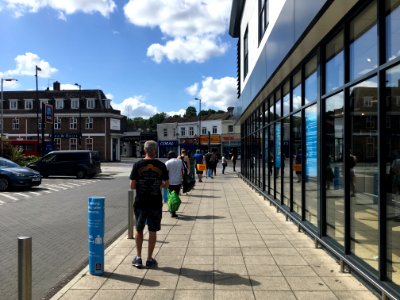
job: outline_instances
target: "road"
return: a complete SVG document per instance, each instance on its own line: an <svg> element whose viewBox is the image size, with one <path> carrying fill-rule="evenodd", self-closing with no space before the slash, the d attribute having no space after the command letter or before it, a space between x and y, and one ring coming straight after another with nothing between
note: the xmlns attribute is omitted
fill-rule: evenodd
<svg viewBox="0 0 400 300"><path fill-rule="evenodd" d="M105 221L105 243L109 243L123 232L127 227L128 178L132 163L127 162L123 163L102 163L103 174L95 178L79 180L72 177L45 178L39 187L28 190L3 192L0 196L0 300L18 299L18 261L17 236L32 236L32 265L32 299L46 299L67 280L87 263L88 252L87 231L87 198L91 196L106 196Z"/></svg>

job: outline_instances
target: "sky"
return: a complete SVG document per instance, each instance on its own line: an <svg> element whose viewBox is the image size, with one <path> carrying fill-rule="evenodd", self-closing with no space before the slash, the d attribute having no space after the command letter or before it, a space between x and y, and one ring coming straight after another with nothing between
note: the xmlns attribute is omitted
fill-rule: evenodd
<svg viewBox="0 0 400 300"><path fill-rule="evenodd" d="M14 78L19 81L4 81L4 90L36 90L35 69L36 65L42 69L38 73L38 86L39 90L53 87L53 82L57 81L61 83L61 89L70 90L79 88L74 83L80 84L83 89L101 89L111 101L111 106L130 118L139 117L147 118L163 111L169 115L183 114L188 106L194 106L198 111L200 102L194 99L200 97L202 109L226 110L230 106L236 106L236 48L237 40L230 37L228 31L232 0L26 0L0 0L0 78Z"/></svg>

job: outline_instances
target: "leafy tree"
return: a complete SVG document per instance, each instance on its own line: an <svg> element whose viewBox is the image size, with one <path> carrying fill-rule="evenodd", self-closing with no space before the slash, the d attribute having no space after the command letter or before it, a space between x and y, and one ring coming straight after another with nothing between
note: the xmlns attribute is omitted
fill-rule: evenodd
<svg viewBox="0 0 400 300"><path fill-rule="evenodd" d="M156 131L157 129L157 124L161 123L165 120L167 116L165 112L161 112L163 113L158 113L153 116L149 118L149 130L152 131Z"/></svg>
<svg viewBox="0 0 400 300"><path fill-rule="evenodd" d="M186 110L186 112L184 116L188 118L197 116L197 111L195 107L191 106L189 106Z"/></svg>

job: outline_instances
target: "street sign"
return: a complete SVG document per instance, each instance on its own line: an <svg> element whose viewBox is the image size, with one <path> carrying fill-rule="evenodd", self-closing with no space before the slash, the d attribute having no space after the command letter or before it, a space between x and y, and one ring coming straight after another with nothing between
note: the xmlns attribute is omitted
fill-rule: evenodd
<svg viewBox="0 0 400 300"><path fill-rule="evenodd" d="M53 106L49 104L45 104L45 123L48 124L53 124Z"/></svg>

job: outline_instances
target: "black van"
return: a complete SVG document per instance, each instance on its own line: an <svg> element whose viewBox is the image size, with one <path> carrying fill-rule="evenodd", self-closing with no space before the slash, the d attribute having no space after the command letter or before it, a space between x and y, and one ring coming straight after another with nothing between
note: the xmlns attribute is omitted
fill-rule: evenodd
<svg viewBox="0 0 400 300"><path fill-rule="evenodd" d="M87 150L71 150L69 151L54 151L50 152L42 158L35 162L28 165L29 168L39 171L43 177L47 177L51 175L58 175L75 176L78 178L82 178L86 177L91 178L101 173L101 164L98 152Z"/></svg>

